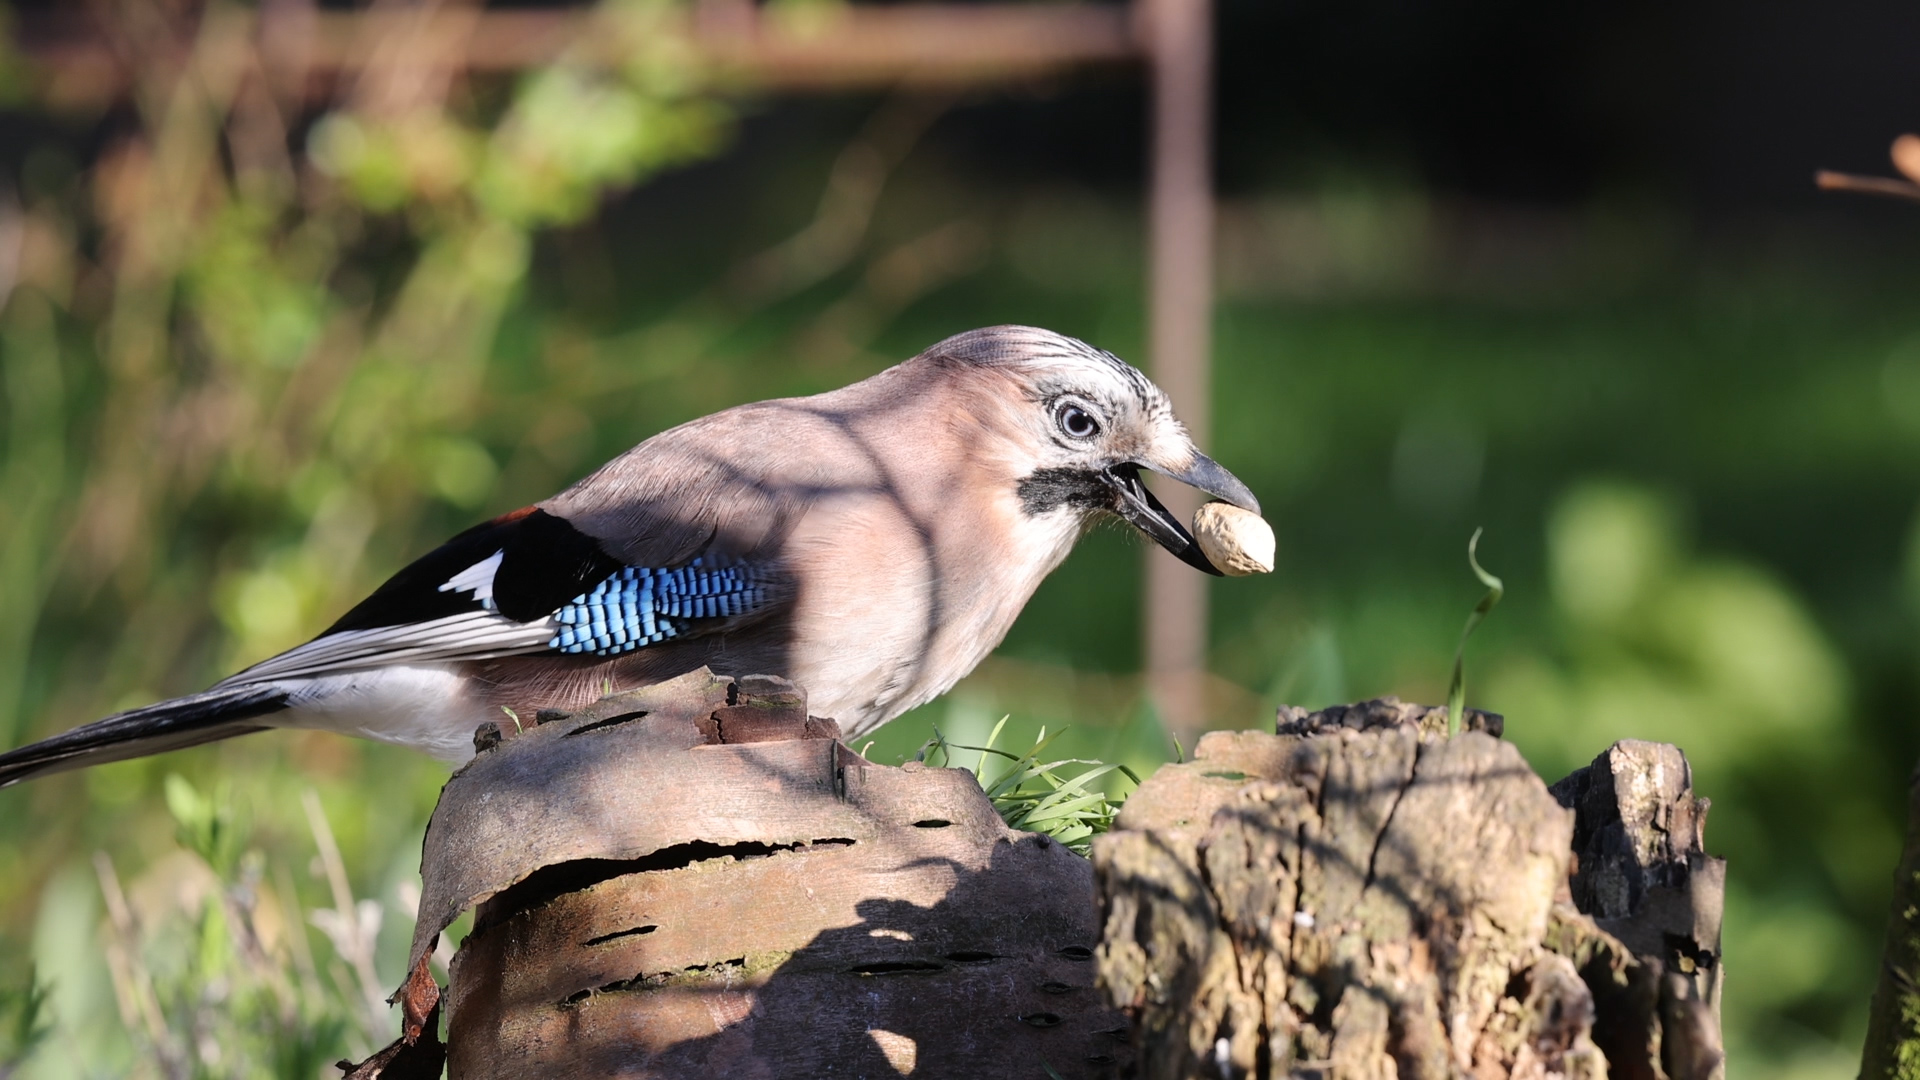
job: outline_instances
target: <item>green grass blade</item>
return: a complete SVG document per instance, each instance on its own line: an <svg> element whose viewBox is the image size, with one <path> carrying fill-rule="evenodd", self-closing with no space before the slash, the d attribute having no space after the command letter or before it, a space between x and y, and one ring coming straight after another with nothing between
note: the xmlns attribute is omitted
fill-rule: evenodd
<svg viewBox="0 0 1920 1080"><path fill-rule="evenodd" d="M1450 737L1459 732L1465 696L1464 667L1464 655L1468 640L1475 630L1504 595L1504 585L1501 579L1487 572L1477 561L1477 544L1484 530L1476 529L1468 544L1468 558L1471 569L1487 591L1468 617L1459 642L1453 664L1447 698L1448 720L1448 733Z"/></svg>
<svg viewBox="0 0 1920 1080"><path fill-rule="evenodd" d="M1046 805L1049 800L1025 815L1025 820L1030 823L1058 820L1074 817L1087 807L1098 805L1104 797L1099 793L1088 793L1076 797L1058 805Z"/></svg>
<svg viewBox="0 0 1920 1080"><path fill-rule="evenodd" d="M979 748L981 753L980 760L974 771L977 780L984 776L988 753L993 748L1009 719L1011 714L1005 714L995 725L987 737L985 747Z"/></svg>
<svg viewBox="0 0 1920 1080"><path fill-rule="evenodd" d="M1094 837L1108 830L1118 814L1120 802L1097 784L1101 779L1118 772L1139 787L1140 775L1123 765L1082 758L1046 758L1050 745L1067 731L1066 727L1052 732L1041 726L1031 747L1021 754L998 747L1011 717L1002 717L981 746L950 742L938 729L922 749L919 759L933 765L936 752L944 767L965 768L953 762L953 755L962 752L978 753L980 761L970 770L999 815L1011 828L1045 834L1080 856L1089 854ZM990 775L990 759L999 759L1004 767Z"/></svg>

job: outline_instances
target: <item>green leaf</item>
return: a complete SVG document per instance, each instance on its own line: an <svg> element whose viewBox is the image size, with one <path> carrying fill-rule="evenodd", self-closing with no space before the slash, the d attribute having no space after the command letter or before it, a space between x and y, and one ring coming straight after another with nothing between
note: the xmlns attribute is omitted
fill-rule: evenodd
<svg viewBox="0 0 1920 1080"><path fill-rule="evenodd" d="M177 842L197 854L217 873L224 877L229 876L238 863L242 845L242 833L235 823L229 789L224 785L213 795L203 794L184 778L176 774L169 774L164 781L164 795L170 814L175 818Z"/></svg>

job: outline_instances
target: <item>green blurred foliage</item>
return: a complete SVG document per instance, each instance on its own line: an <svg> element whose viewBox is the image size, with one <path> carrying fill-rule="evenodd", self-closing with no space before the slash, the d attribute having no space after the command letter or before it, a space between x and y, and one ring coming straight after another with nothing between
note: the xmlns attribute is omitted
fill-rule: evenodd
<svg viewBox="0 0 1920 1080"><path fill-rule="evenodd" d="M393 1037L381 987L365 977L366 944L340 935L342 923L375 920L381 907L343 897L342 909L303 910L284 863L269 881L268 856L250 844L230 795L202 793L180 776L169 774L164 789L182 847L148 866L124 888L110 856L97 853L92 862L109 915L97 938L107 959L113 995L127 1041L88 1046L64 1037L36 1064L49 1074L84 1075L107 1073L172 1077L300 1080L325 1075L346 1050L361 1058ZM330 964L318 964L305 934L309 920L336 944ZM324 821L315 822L315 838L324 855L331 843Z"/></svg>
<svg viewBox="0 0 1920 1080"><path fill-rule="evenodd" d="M1706 791L1724 773L1801 748L1830 744L1850 696L1840 659L1803 606L1772 574L1731 559L1705 560L1684 549L1672 508L1646 489L1604 481L1578 485L1551 507L1547 529L1548 582L1567 646L1558 663L1510 654L1498 693L1551 737L1527 746L1537 759L1552 752L1571 766L1591 747L1639 727L1685 747Z"/></svg>
<svg viewBox="0 0 1920 1080"><path fill-rule="evenodd" d="M158 54L136 91L133 123L83 161L55 125L0 223L0 728L14 743L206 683L314 634L391 572L466 524L545 496L647 434L732 403L841 386L971 325L1030 321L1142 358L1140 222L1135 202L1067 186L1018 184L922 138L953 101L930 95L841 104L802 138L735 171L706 173L653 217L646 179L724 148L747 98L718 99L670 33L671 3L609 8L634 62L616 71L567 62L516 81L427 94L372 79L317 118L220 65L221 24L203 30L190 80ZM1708 846L1730 859L1726 1023L1739 1076L1851 1076L1919 730L1913 722L1914 612L1920 609L1920 320L1909 300L1920 275L1818 233L1767 233L1749 247L1704 245L1666 208L1606 199L1562 216L1450 205L1394 178L1333 165L1321 181L1224 208L1213 452L1259 493L1281 537L1276 574L1214 583L1211 715L1220 726L1266 725L1279 701L1312 706L1387 693L1439 702L1463 618L1483 591L1459 560L1473 528L1508 591L1467 652L1469 704L1506 713L1509 736L1551 780L1627 736L1678 742L1713 802ZM36 963L54 1031L22 1076L124 1075L166 1051L229 1075L312 1076L312 1062L372 1048L392 1029L366 988L398 985L417 886L418 843L445 769L401 751L317 733L279 732L53 778L0 794L0 948ZM947 697L881 731L869 756L901 761L938 729L954 745L1056 733L1047 753L1150 770L1174 751L1139 691L1138 540L1104 528L1046 583L998 655ZM101 866L122 868L136 932L116 924ZM188 1034L210 1023L239 1042L215 1063ZM139 1014L135 957L147 973L158 1023Z"/></svg>
<svg viewBox="0 0 1920 1080"><path fill-rule="evenodd" d="M50 990L40 979L34 965L27 963L19 972L10 972L0 983L0 1079L14 1076L54 1032L48 1006Z"/></svg>
<svg viewBox="0 0 1920 1080"><path fill-rule="evenodd" d="M0 351L7 419L0 473L0 729L8 741L189 686L305 639L378 578L364 559L398 556L493 498L519 426L487 423L530 414L483 391L503 322L523 301L536 229L579 223L612 191L721 148L731 119L668 30L681 5L635 0L605 7L600 31L628 42L619 71L562 60L500 87L454 87L402 65L373 65L322 115L264 75L243 8L209 7L185 55L123 41L137 62L132 113L91 160L73 161L52 131L0 208ZM317 1076L344 1055L363 1056L392 1035L385 995L412 919L417 843L442 770L315 735L306 745L243 745L188 764L129 762L58 780L14 798L52 815L41 827L6 825L0 912L52 979L53 1048L28 1064L29 1075ZM551 487L578 463L570 457L533 477ZM142 867L122 894L113 865ZM310 806L288 799L304 785L320 792ZM268 851L283 877L268 885Z"/></svg>
<svg viewBox="0 0 1920 1080"><path fill-rule="evenodd" d="M1759 1016L1820 1011L1846 1035L1841 1045L1827 1049L1829 1071L1856 1068L1846 1043L1864 1032L1865 975L1875 968L1878 943L1867 902L1855 909L1859 925L1848 926L1837 902L1881 897L1898 854L1900 836L1873 791L1857 787L1859 745L1845 731L1851 692L1842 659L1804 605L1777 576L1740 559L1702 557L1688 549L1673 503L1647 488L1612 480L1577 484L1550 509L1545 544L1559 647L1550 652L1518 646L1503 655L1486 693L1519 721L1511 736L1546 775L1562 774L1616 739L1653 737L1686 749L1697 788L1716 803L1708 825L1709 847L1742 868L1730 876L1727 904L1728 1005L1732 1048L1757 1058L1777 1056L1782 1033L1755 1024ZM1792 832L1770 828L1756 805L1791 800Z"/></svg>
<svg viewBox="0 0 1920 1080"><path fill-rule="evenodd" d="M189 782L177 774L168 774L163 785L165 803L176 824L176 839L181 846L199 856L217 876L228 877L234 873L241 854L241 835L232 814L231 785L220 785L213 794L202 794Z"/></svg>

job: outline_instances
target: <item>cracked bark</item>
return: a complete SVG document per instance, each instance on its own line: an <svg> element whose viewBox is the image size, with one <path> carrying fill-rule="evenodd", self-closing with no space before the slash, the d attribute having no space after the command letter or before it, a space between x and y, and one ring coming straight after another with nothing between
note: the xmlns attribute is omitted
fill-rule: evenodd
<svg viewBox="0 0 1920 1080"><path fill-rule="evenodd" d="M967 771L872 765L837 742L835 725L806 716L804 695L779 679L721 679L702 673L623 695L500 737L446 785L423 850L424 889L405 1004L411 1031L432 1027L425 1014L439 996L418 985L437 935L469 908L476 922L456 956L445 996L449 1077L884 1077L1027 1078L1045 1071L1076 1080L1116 1076L1129 1059L1125 1022L1092 988L1097 925L1090 864L1043 837L1007 830Z"/></svg>
<svg viewBox="0 0 1920 1080"><path fill-rule="evenodd" d="M1098 960L1102 987L1135 1024L1139 1077L1164 1078L1311 1076L1351 1080L1475 1077L1653 1077L1662 1080L1705 1080L1718 1075L1718 914L1722 866L1699 848L1705 801L1693 799L1683 756L1670 747L1624 743L1550 792L1511 746L1499 740L1500 718L1470 713L1467 733L1446 739L1444 711L1384 700L1313 713L1283 709L1277 733L1211 733L1188 763L1161 769L1137 792L1093 853L1106 929ZM1577 847L1581 872L1568 881Z"/></svg>
<svg viewBox="0 0 1920 1080"><path fill-rule="evenodd" d="M1614 745L1587 767L1552 785L1555 797L1578 814L1573 848L1578 860L1570 881L1572 902L1635 959L1635 966L1620 977L1596 981L1596 997L1612 1004L1593 1033L1620 1078L1715 1080L1725 1074L1720 1032L1721 926L1725 885L1725 863L1705 853L1704 832L1709 800L1693 796L1689 763L1676 747L1628 739Z"/></svg>

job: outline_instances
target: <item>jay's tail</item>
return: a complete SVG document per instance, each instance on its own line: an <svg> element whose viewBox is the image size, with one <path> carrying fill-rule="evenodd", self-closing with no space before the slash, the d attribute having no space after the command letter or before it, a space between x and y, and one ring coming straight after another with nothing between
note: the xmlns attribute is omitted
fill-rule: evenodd
<svg viewBox="0 0 1920 1080"><path fill-rule="evenodd" d="M38 776L201 744L262 729L247 721L288 707L287 691L273 684L242 684L174 699L117 714L0 755L0 788Z"/></svg>

